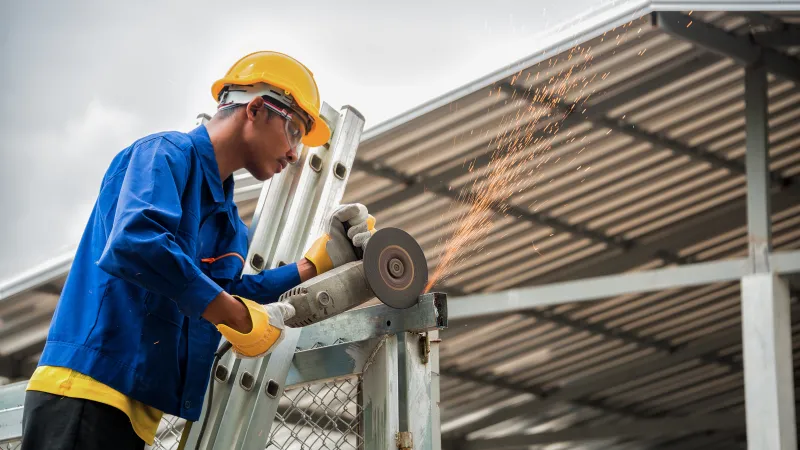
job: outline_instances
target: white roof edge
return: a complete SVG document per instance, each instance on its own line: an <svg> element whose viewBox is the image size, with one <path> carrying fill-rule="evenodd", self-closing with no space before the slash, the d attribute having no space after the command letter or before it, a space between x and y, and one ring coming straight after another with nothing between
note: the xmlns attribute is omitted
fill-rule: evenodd
<svg viewBox="0 0 800 450"><path fill-rule="evenodd" d="M0 283L0 302L1 302L19 293L38 287L67 274L69 270L75 254L74 252L68 252L53 258L29 270Z"/></svg>
<svg viewBox="0 0 800 450"><path fill-rule="evenodd" d="M650 1L652 11L677 11L686 10L709 11L796 11L800 6L800 0L768 1L761 2L749 1L724 0L698 1L655 0Z"/></svg>
<svg viewBox="0 0 800 450"><path fill-rule="evenodd" d="M655 11L680 11L684 10L727 11L797 10L800 6L800 1L775 1L765 2L720 0L715 1L633 0L627 1L613 1L599 8L589 11L571 20L555 26L543 32L544 36L556 33L549 43L527 57L514 62L501 69L491 73L378 124L371 127L363 133L361 143L366 142L409 122L423 115L508 77L524 68L528 67L596 37L608 30Z"/></svg>

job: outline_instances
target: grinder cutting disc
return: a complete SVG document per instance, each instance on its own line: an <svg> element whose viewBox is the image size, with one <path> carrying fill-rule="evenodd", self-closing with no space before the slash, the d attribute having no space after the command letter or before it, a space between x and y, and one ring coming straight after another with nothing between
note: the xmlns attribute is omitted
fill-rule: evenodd
<svg viewBox="0 0 800 450"><path fill-rule="evenodd" d="M388 306L399 309L404 309L412 306L417 303L419 297L422 293L428 280L428 270L426 258L420 246L409 234L402 230L390 227L378 230L369 240L364 253L363 262L365 276L370 287L377 297Z"/></svg>

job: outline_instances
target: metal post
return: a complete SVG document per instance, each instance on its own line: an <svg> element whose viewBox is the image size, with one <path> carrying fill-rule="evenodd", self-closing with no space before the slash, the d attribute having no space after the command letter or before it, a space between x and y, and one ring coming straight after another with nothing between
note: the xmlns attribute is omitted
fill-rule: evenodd
<svg viewBox="0 0 800 450"><path fill-rule="evenodd" d="M441 450L441 439L439 418L438 353L438 333L407 333L398 334L399 413L399 424L400 430L397 447L402 450L409 448L424 450ZM441 295L433 293L434 298Z"/></svg>
<svg viewBox="0 0 800 450"><path fill-rule="evenodd" d="M766 256L771 250L771 217L769 157L768 153L767 94L767 72L765 66L761 64L746 68L745 75L746 156L747 194L747 218L750 248L750 255L755 257L756 271L762 272L770 270L765 266Z"/></svg>
<svg viewBox="0 0 800 450"><path fill-rule="evenodd" d="M374 355L365 366L362 381L362 391L361 400L363 415L363 426L364 448L368 450L397 450L396 438L399 431L399 418L397 369L398 340L396 335L388 335L376 349Z"/></svg>
<svg viewBox="0 0 800 450"><path fill-rule="evenodd" d="M440 394L440 377L439 354L439 345L441 341L439 330L429 332L430 352L429 357L431 368L431 418L432 450L441 450L441 420L439 404L441 399Z"/></svg>
<svg viewBox="0 0 800 450"><path fill-rule="evenodd" d="M797 449L794 403L793 366L791 335L791 317L788 286L777 274L770 263L771 239L771 213L770 209L767 107L767 70L760 62L747 68L745 73L747 198L748 233L752 274L743 275L741 282L742 302L742 322L746 415L748 447L769 450Z"/></svg>
<svg viewBox="0 0 800 450"><path fill-rule="evenodd" d="M743 343L746 416L748 448L768 450L797 450L797 438L795 420L793 372L789 293L787 284L776 275L767 272L744 276L741 283L742 295Z"/></svg>
<svg viewBox="0 0 800 450"><path fill-rule="evenodd" d="M431 370L428 334L404 333L398 335L398 351L399 399L399 424L400 430L397 447L402 450L410 449L433 450L433 430L431 413L433 402L431 383Z"/></svg>

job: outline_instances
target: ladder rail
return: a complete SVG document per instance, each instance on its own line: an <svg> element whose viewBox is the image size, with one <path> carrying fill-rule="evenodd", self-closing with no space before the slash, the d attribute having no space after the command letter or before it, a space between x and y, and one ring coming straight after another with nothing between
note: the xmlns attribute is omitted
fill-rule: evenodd
<svg viewBox="0 0 800 450"><path fill-rule="evenodd" d="M244 273L255 273L300 259L304 250L325 230L327 219L341 201L364 126L364 117L352 107L344 107L340 113L324 102L321 115L332 127L332 138L328 144L313 149L303 148L298 162L263 185L248 236L250 243ZM195 448L201 424L207 412L209 418L200 448L207 449L264 449L268 440L271 427L285 384L301 329L287 329L283 342L267 357L256 359L239 359L230 354L226 355L220 365L227 377L212 377L208 387L214 386L213 402L197 423L189 428L184 444L185 448Z"/></svg>

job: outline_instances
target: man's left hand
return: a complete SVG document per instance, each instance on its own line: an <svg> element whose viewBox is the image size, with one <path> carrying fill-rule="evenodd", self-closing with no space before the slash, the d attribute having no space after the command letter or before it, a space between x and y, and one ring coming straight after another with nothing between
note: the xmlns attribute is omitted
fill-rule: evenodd
<svg viewBox="0 0 800 450"><path fill-rule="evenodd" d="M358 259L355 248L365 249L371 236L375 233L375 218L369 214L367 208L362 204L355 203L343 205L333 212L327 233L317 239L308 251L305 256L315 267L318 275ZM349 225L349 230L345 225Z"/></svg>

